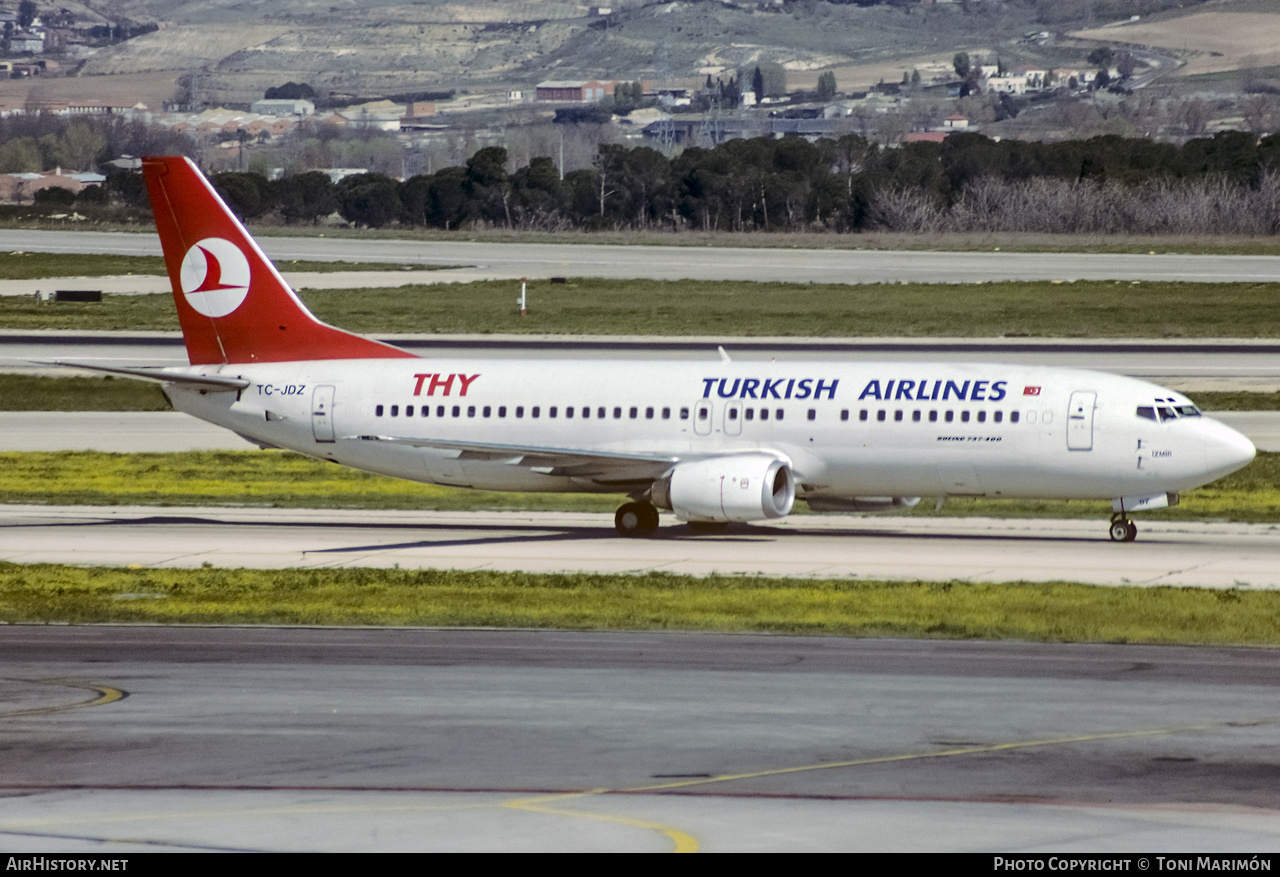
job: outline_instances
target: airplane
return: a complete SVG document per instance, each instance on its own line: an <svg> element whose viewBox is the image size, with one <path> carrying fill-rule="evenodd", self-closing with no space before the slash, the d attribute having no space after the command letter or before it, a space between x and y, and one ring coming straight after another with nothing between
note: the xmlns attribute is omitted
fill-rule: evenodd
<svg viewBox="0 0 1280 877"><path fill-rule="evenodd" d="M617 532L629 537L654 533L665 509L698 532L715 531L728 523L779 520L802 498L814 512L874 511L913 507L921 496L1107 500L1112 502L1109 538L1131 543L1138 532L1130 514L1175 505L1181 493L1236 471L1255 458L1250 440L1203 413L1183 394L1128 377L1095 371L994 363L831 361L736 361L721 347L713 360L488 358L455 354L422 356L324 324L311 314L195 165L185 157L147 157L142 163L190 365L158 369L58 363L159 382L175 409L226 428L257 444L408 480L489 490L616 493L629 498L614 515Z"/></svg>

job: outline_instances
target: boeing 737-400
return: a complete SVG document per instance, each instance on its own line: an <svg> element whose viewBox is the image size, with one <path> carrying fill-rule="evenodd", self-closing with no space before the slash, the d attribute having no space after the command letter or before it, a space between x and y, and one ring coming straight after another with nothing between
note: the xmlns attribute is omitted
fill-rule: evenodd
<svg viewBox="0 0 1280 877"><path fill-rule="evenodd" d="M735 362L728 355L681 361L482 358L449 354L421 356L323 324L311 314L191 161L180 157L144 158L143 168L191 366L165 369L89 367L160 382L174 408L233 431L256 443L403 479L492 490L618 493L630 498L616 513L616 529L627 536L656 530L662 508L698 529L786 517L799 497L815 511L864 511L913 506L921 495L1111 500L1111 539L1131 542L1138 532L1129 514L1175 504L1180 493L1236 471L1255 457L1247 438L1202 412L1184 395L1139 380L1101 372L1021 365L859 361Z"/></svg>

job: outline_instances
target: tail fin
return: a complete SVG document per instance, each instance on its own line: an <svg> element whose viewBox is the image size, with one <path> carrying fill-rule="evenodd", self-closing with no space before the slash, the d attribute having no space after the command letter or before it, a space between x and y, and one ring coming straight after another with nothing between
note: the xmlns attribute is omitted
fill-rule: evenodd
<svg viewBox="0 0 1280 877"><path fill-rule="evenodd" d="M382 358L413 358L413 354L321 323L306 308L193 163L185 157L149 157L143 159L143 170L191 365L327 359Z"/></svg>

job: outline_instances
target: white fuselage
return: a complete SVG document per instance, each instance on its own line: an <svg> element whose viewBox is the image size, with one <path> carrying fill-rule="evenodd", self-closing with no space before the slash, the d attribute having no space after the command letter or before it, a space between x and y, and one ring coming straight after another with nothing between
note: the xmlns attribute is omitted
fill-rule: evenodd
<svg viewBox="0 0 1280 877"><path fill-rule="evenodd" d="M1247 439L1210 417L1180 415L1193 404L1180 394L1135 379L1098 372L999 364L573 359L500 359L429 357L420 359L342 360L192 367L190 373L243 377L252 384L238 393L167 388L176 408L265 444L404 479L497 490L627 492L614 485L533 470L490 455L478 459L463 451L364 441L363 435L627 453L703 456L762 448L789 458L801 499L937 495L1111 499L1176 493L1214 480L1246 463L1255 453ZM1138 414L1163 408L1166 418Z"/></svg>

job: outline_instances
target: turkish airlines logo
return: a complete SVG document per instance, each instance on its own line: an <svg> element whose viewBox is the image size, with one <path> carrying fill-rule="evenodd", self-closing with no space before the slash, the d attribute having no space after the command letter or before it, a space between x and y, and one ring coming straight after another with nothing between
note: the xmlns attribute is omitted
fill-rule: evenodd
<svg viewBox="0 0 1280 877"><path fill-rule="evenodd" d="M228 240L213 237L201 240L187 251L180 269L180 284L187 301L197 312L209 317L223 317L235 311L247 297L250 280L250 271L248 261L240 249Z"/></svg>

